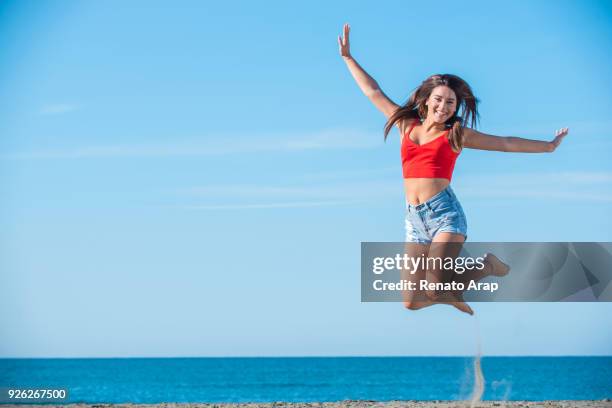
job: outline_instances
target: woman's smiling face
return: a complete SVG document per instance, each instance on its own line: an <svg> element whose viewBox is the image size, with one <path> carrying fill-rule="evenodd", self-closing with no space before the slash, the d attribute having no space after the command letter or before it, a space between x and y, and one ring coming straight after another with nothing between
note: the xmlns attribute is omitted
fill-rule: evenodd
<svg viewBox="0 0 612 408"><path fill-rule="evenodd" d="M457 99L454 91L447 86L441 85L433 89L426 103L427 109L427 117L431 117L435 123L444 123L454 115L457 107Z"/></svg>

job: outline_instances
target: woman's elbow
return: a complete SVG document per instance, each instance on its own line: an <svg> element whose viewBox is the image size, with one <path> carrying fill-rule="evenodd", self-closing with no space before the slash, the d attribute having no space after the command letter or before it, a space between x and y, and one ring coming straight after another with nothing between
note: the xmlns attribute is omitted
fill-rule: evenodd
<svg viewBox="0 0 612 408"><path fill-rule="evenodd" d="M373 86L364 91L364 94L373 102L374 102L378 99L385 96L384 95L381 89L375 86Z"/></svg>

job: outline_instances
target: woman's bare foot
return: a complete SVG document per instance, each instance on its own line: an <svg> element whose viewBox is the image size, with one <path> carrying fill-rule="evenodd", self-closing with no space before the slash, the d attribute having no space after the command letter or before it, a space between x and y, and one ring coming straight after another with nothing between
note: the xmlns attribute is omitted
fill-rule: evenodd
<svg viewBox="0 0 612 408"><path fill-rule="evenodd" d="M474 313L470 306L464 301L462 292L455 291L453 292L429 292L428 296L430 300L433 304L445 304L453 306L459 310L463 312L468 314L473 315Z"/></svg>
<svg viewBox="0 0 612 408"><path fill-rule="evenodd" d="M408 309L412 310L416 310L437 304L446 304L451 305L463 312L468 314L473 315L474 313L470 306L461 299L461 301L434 301L430 300L408 301L404 302L404 306Z"/></svg>
<svg viewBox="0 0 612 408"><path fill-rule="evenodd" d="M422 301L405 301L404 303L404 307L411 310L418 310L426 307L431 306L436 303L426 300L425 301L421 300Z"/></svg>
<svg viewBox="0 0 612 408"><path fill-rule="evenodd" d="M464 300L463 296L463 292L456 291L454 292L446 292L449 296L450 300L447 304L451 305L461 311L470 315L473 315L474 313L472 309Z"/></svg>
<svg viewBox="0 0 612 408"><path fill-rule="evenodd" d="M448 303L450 304L459 310L466 313L470 315L473 315L474 313L470 306L465 302L451 302L453 303Z"/></svg>
<svg viewBox="0 0 612 408"><path fill-rule="evenodd" d="M484 257L484 262L489 264L491 267L491 275L495 276L499 276L499 277L507 275L510 269L510 266L502 262L498 257L491 253L486 253Z"/></svg>

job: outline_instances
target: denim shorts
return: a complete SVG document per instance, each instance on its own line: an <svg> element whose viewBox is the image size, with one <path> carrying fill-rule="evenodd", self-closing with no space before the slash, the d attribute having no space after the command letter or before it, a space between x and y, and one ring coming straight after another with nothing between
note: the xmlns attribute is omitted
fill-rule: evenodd
<svg viewBox="0 0 612 408"><path fill-rule="evenodd" d="M467 240L467 221L461 205L450 186L447 187L423 203L416 205L406 203L405 222L406 234L405 241L417 243L431 243L434 237L437 233L444 232L454 233L463 235Z"/></svg>

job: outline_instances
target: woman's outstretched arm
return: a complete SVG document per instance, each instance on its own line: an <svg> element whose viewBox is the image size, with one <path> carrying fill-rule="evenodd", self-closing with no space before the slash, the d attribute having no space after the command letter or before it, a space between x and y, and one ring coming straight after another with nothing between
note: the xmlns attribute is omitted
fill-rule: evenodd
<svg viewBox="0 0 612 408"><path fill-rule="evenodd" d="M464 147L475 149L508 152L538 153L553 152L559 146L563 139L568 133L568 128L563 128L556 131L555 138L549 142L544 141L527 139L513 136L504 137L489 135L479 132L469 128L464 128Z"/></svg>
<svg viewBox="0 0 612 408"><path fill-rule="evenodd" d="M388 118L400 107L392 101L386 96L377 83L357 62L350 54L350 47L349 38L350 26L346 23L343 28L343 36L338 36L339 49L340 53L353 77L362 91L379 110Z"/></svg>

